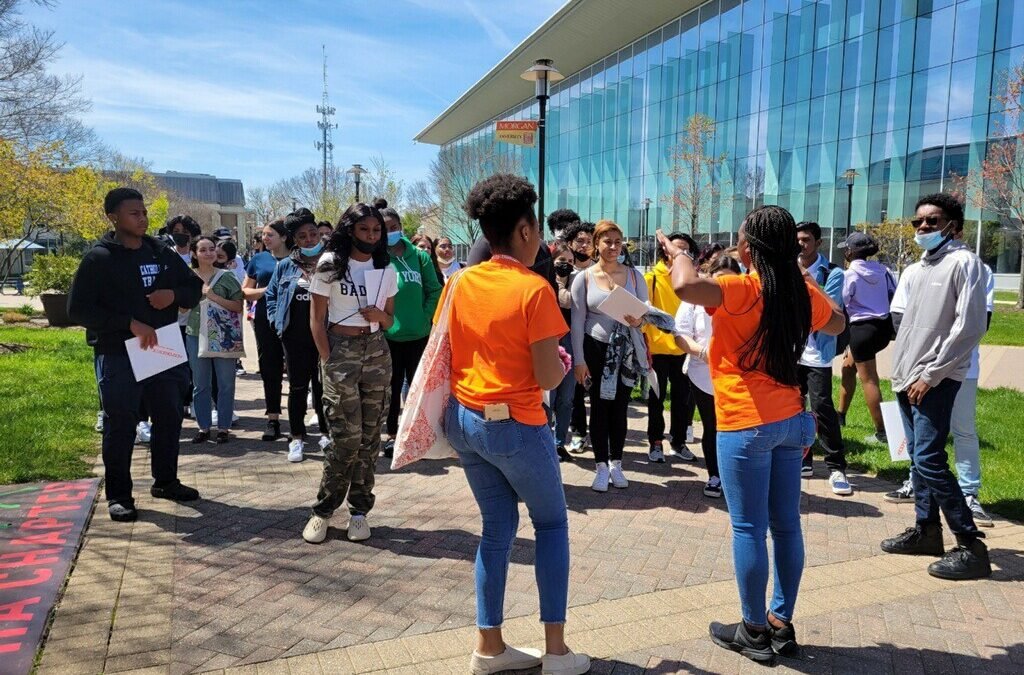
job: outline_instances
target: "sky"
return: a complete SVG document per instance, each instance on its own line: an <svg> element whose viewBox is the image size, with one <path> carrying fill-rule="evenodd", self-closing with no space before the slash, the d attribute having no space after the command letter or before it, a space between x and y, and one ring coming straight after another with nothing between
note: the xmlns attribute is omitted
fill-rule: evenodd
<svg viewBox="0 0 1024 675"><path fill-rule="evenodd" d="M55 35L64 45L51 71L82 76L84 94L93 104L84 119L107 145L127 155L148 160L154 170L205 173L242 180L246 187L264 186L320 164L316 106L322 101L322 44L327 46L329 103L337 109L333 136L335 165L368 164L372 156L382 156L408 185L424 177L437 147L414 143L413 137L560 7L564 0L375 0L251 0L247 2L220 0L61 0L51 9L26 4L23 13L28 22Z"/></svg>

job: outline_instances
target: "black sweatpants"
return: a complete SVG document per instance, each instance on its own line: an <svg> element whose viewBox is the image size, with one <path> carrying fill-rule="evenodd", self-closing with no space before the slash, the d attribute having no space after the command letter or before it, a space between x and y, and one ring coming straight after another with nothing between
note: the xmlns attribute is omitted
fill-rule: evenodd
<svg viewBox="0 0 1024 675"><path fill-rule="evenodd" d="M828 367L819 368L799 365L798 370L802 395L807 397L811 411L817 418L818 439L825 453L825 462L829 471L846 471L845 445L842 438L838 415L833 402L832 369ZM804 466L810 466L812 462L812 454L808 452L803 461Z"/></svg>
<svg viewBox="0 0 1024 675"><path fill-rule="evenodd" d="M262 310L258 304L253 323L254 335L256 339L260 376L262 381L267 415L281 413L282 386L284 368L284 353L283 346L279 337L267 318L264 304Z"/></svg>
<svg viewBox="0 0 1024 675"><path fill-rule="evenodd" d="M287 405L290 435L291 439L303 439L307 433L305 422L308 395L312 387L314 409L316 414L320 433L327 433L328 429L323 406L323 390L319 365L319 353L307 327L304 331L298 326L295 331L287 330L281 341L289 376L289 389Z"/></svg>
<svg viewBox="0 0 1024 675"><path fill-rule="evenodd" d="M620 382L617 385L615 400L603 400L600 396L601 381L608 345L596 340L588 335L584 337L584 358L591 375L591 385L589 391L591 405L590 428L590 436L596 462L600 463L622 459L627 429L627 416L631 390Z"/></svg>
<svg viewBox="0 0 1024 675"><path fill-rule="evenodd" d="M586 391L583 386L577 383L575 387L573 405L570 424L572 430L577 434L581 436L587 435L588 431L588 425L586 403Z"/></svg>
<svg viewBox="0 0 1024 675"><path fill-rule="evenodd" d="M717 421L713 394L704 392L695 386L691 386L691 395L696 407L700 414L702 426L701 443L709 478L714 477L720 477L717 456Z"/></svg>
<svg viewBox="0 0 1024 675"><path fill-rule="evenodd" d="M402 392L404 385L411 383L429 338L425 337L420 339L408 341L397 341L387 340L391 355L392 368L390 381L391 391L390 405L387 413L386 424L386 431L391 438L397 434L399 418L402 404Z"/></svg>
<svg viewBox="0 0 1024 675"><path fill-rule="evenodd" d="M677 447L685 444L687 427L692 424L694 415L694 403L689 379L683 372L685 355L658 355L652 356L653 369L657 377L660 391L657 396L650 390L648 398L648 443L653 444L663 442L665 429L664 404L669 387L672 393L670 416L671 423L670 430L672 447Z"/></svg>

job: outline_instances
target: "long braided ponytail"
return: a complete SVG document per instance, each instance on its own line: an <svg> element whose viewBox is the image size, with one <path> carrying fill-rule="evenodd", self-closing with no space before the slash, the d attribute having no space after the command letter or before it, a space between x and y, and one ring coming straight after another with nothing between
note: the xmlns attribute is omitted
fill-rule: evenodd
<svg viewBox="0 0 1024 675"><path fill-rule="evenodd" d="M753 266L759 275L762 288L761 296L763 309L758 328L743 346L739 365L746 370L761 370L783 385L798 386L798 361L805 347L810 331L810 297L798 261L799 248L797 242L795 220L787 210L779 206L767 205L752 210L745 218L745 237L749 246Z"/></svg>

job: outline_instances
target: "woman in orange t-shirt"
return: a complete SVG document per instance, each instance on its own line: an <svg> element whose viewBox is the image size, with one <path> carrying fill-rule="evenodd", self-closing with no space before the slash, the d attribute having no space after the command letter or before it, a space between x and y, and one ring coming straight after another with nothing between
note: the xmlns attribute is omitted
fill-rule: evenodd
<svg viewBox="0 0 1024 675"><path fill-rule="evenodd" d="M559 339L569 331L549 282L527 268L534 264L543 237L534 209L537 195L532 185L520 177L499 173L475 185L467 199L466 212L479 223L493 254L490 260L457 273L445 287L438 314L451 294L448 329L451 346L451 396L445 415L445 434L459 457L482 515L483 525L476 563L478 645L471 659L471 672L484 673L533 668L543 663L544 673L584 674L591 666L588 656L571 653L564 641L568 586L569 554L567 509L554 439L542 404L543 390L556 389L569 369L559 353ZM509 560L517 530L520 499L526 504L534 527L536 543L535 569L540 599L540 619L545 625L546 651L507 647L502 638L503 605Z"/></svg>
<svg viewBox="0 0 1024 675"><path fill-rule="evenodd" d="M743 620L735 624L711 623L710 631L713 642L757 661L771 661L776 653L788 653L796 649L795 632L791 623L804 562L804 552L800 521L800 473L803 450L814 440L815 424L812 415L805 411L800 393L797 364L811 330L837 335L845 326L844 314L799 265L795 222L789 211L777 206L762 206L748 213L738 233L738 250L742 263L751 271L750 275L700 278L689 255L659 232L659 238L672 262L672 284L682 301L715 309L712 319L713 334L708 352L717 416L719 469L733 529L733 553ZM766 535L770 528L773 541L775 582L770 612L766 612L765 597L769 571Z"/></svg>

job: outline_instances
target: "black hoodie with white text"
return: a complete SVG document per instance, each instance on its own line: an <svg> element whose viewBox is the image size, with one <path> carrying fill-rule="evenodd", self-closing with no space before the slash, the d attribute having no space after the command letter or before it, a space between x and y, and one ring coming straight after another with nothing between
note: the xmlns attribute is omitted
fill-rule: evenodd
<svg viewBox="0 0 1024 675"><path fill-rule="evenodd" d="M192 308L201 300L203 282L184 262L174 249L158 239L143 235L141 246L136 249L127 248L116 239L113 232L107 232L97 244L85 254L73 281L68 300L68 312L71 320L87 329L87 341L94 349L96 354L125 354L125 341L135 336L129 330L133 319L156 329L178 321L179 308ZM151 305L146 295L163 288L174 291L174 302L160 311Z"/></svg>

